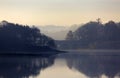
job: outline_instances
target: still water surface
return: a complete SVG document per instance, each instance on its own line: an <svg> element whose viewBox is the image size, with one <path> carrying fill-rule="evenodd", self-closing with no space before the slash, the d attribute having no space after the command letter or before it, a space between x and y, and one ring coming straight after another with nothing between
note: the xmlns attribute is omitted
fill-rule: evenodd
<svg viewBox="0 0 120 78"><path fill-rule="evenodd" d="M63 53L55 55L49 55L45 57L39 56L30 56L24 55L26 56L6 55L0 55L0 78L120 78L120 55L119 51L109 51L103 52L105 51L100 52L94 51L88 51L86 52L75 52Z"/></svg>

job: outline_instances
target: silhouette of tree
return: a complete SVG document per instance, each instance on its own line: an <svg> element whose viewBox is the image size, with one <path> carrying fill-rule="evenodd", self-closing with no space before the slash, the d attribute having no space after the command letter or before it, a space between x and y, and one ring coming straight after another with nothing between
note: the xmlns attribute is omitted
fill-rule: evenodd
<svg viewBox="0 0 120 78"><path fill-rule="evenodd" d="M108 21L110 22L106 23L104 29L105 29L105 33L107 40L116 41L114 40L119 40L118 35L119 37L120 32L117 25L114 21Z"/></svg>
<svg viewBox="0 0 120 78"><path fill-rule="evenodd" d="M27 25L25 26L17 24L10 23L6 21L2 21L0 24L0 50L3 50L1 49L6 50L4 49L8 50L6 49L10 50L14 50L17 49L15 50L24 49L30 46L36 47L35 46L43 47L41 46L47 46L52 48L56 48L56 46L53 39L44 35L45 34L41 34L39 29L34 26L32 27L27 26Z"/></svg>
<svg viewBox="0 0 120 78"><path fill-rule="evenodd" d="M66 40L73 40L74 38L73 44L75 40L76 41L78 41L76 42L80 44L73 45L74 47L77 46L75 47L82 46L84 43L86 47L87 48L91 48L89 47L94 46L96 48L106 49L104 48L109 49L119 49L120 47L120 45L117 43L120 43L120 35L119 37L120 31L120 23L115 23L114 21L110 21L104 24L101 23L101 19L99 18L98 17L97 22L92 21L85 24L81 26L74 32L73 31L71 35L71 31L70 33L69 31L66 37ZM68 44L69 46L69 43Z"/></svg>
<svg viewBox="0 0 120 78"><path fill-rule="evenodd" d="M101 19L99 18L97 19L96 19L98 23L101 23Z"/></svg>
<svg viewBox="0 0 120 78"><path fill-rule="evenodd" d="M78 40L85 40L94 41L98 39L99 38L97 38L100 33L101 32L103 28L102 24L101 24L97 22L90 22L86 24L79 28L75 31L75 39Z"/></svg>
<svg viewBox="0 0 120 78"><path fill-rule="evenodd" d="M71 31L69 31L66 37L66 40L73 40L74 39L73 34L73 32Z"/></svg>

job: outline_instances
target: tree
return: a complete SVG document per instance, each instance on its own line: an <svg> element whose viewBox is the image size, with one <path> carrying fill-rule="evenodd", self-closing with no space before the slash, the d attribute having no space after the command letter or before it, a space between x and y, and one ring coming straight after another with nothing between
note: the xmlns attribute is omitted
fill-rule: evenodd
<svg viewBox="0 0 120 78"><path fill-rule="evenodd" d="M47 46L52 47L52 48L56 46L53 39L45 35L40 33L40 30L36 27L30 27L26 25L26 26L21 25L7 22L8 21L4 21L0 23L0 49L8 48L13 49L13 48L17 49L21 48L19 49L29 46L41 46L39 47L43 46Z"/></svg>
<svg viewBox="0 0 120 78"><path fill-rule="evenodd" d="M118 44L120 41L120 35L119 37L120 33L120 23L117 23L113 21L110 21L104 24L103 25L98 17L97 22L95 21L96 22L92 21L87 23L81 26L74 32L69 31L66 37L66 40L73 40L73 38L75 42L76 41L80 44L73 45L75 47L81 46L85 45L83 46L90 48L91 46L95 46L95 48L104 48L102 49L108 48L106 49L110 48L113 49L120 48L120 45ZM70 45L72 46L72 44Z"/></svg>
<svg viewBox="0 0 120 78"><path fill-rule="evenodd" d="M90 22L86 24L85 24L79 28L75 31L75 39L78 40L87 40L91 42L92 41L98 40L98 35L99 37L102 31L103 33L103 25L101 23L95 22Z"/></svg>
<svg viewBox="0 0 120 78"><path fill-rule="evenodd" d="M114 21L108 21L110 22L106 23L104 28L105 30L106 39L109 40L114 41L115 40L119 40L120 38L118 38L120 33L120 32L117 25Z"/></svg>
<svg viewBox="0 0 120 78"><path fill-rule="evenodd" d="M74 39L73 36L73 32L70 30L67 35L66 38L66 40L73 40Z"/></svg>

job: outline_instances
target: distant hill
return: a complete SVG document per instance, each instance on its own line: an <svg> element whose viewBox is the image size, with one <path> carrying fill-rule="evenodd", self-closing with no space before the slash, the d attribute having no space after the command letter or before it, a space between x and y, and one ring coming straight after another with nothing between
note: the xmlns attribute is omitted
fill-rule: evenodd
<svg viewBox="0 0 120 78"><path fill-rule="evenodd" d="M70 30L74 31L79 27L82 25L78 25L66 26L58 26L52 25L48 25L46 26L38 26L42 33L44 33L46 35L51 37L56 40L65 40L65 38L67 34L68 31Z"/></svg>

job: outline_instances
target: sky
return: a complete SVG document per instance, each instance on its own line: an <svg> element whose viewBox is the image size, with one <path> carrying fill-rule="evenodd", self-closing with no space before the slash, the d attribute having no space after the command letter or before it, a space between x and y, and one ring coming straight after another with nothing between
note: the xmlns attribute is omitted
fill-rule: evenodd
<svg viewBox="0 0 120 78"><path fill-rule="evenodd" d="M118 22L120 21L120 0L0 0L0 21L5 20L6 20L10 22L28 25L58 25L69 26L69 25L85 23L90 21L94 21L98 18L101 18L102 22L106 22L110 20L112 20Z"/></svg>

